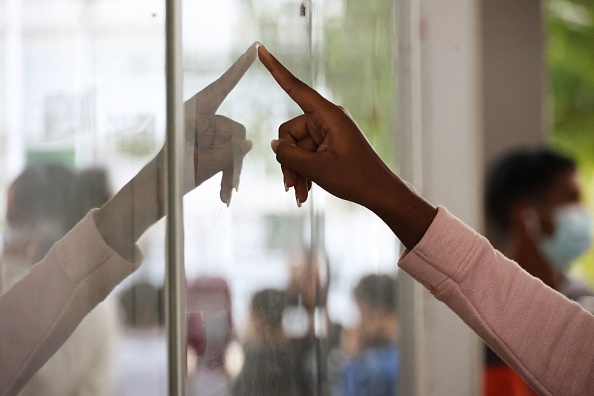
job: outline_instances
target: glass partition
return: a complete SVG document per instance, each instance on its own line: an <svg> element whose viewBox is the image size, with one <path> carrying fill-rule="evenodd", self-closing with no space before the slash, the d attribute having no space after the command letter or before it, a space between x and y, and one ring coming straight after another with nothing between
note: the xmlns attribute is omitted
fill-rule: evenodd
<svg viewBox="0 0 594 396"><path fill-rule="evenodd" d="M183 94L186 105L186 130L213 132L197 135L197 164L209 154L204 151L226 132L244 134L254 145L243 161L236 161L222 173L207 162L198 187L183 198L184 248L187 295L187 395L339 395L362 389L357 386L380 386L396 382L398 325L393 306L398 244L390 230L367 210L334 198L315 186L309 199L299 207L292 191L285 192L280 168L269 146L280 124L302 113L256 59L218 107L191 104L196 95L224 74L256 40L265 44L295 75L350 111L384 159L393 166L395 29L392 1L297 0L186 0L182 2ZM9 186L27 165L60 162L75 178L90 167L103 172L85 173L78 180L108 180L109 194L120 190L158 153L164 144L166 119L165 46L165 2L154 0L34 1L9 0L0 4L3 17L0 46L2 82L0 109L3 207ZM163 290L166 252L164 220L159 220L137 242L143 253L142 266L120 283L100 307L107 306L110 338L92 343L107 356L106 371L100 371L99 360L88 368L86 377L102 377L108 395L162 395L167 393L167 347ZM387 351L386 372L367 374L359 358L374 349ZM156 184L163 180L157 169L146 179ZM135 197L139 206L152 198ZM4 220L6 232L11 228L10 221Z"/></svg>

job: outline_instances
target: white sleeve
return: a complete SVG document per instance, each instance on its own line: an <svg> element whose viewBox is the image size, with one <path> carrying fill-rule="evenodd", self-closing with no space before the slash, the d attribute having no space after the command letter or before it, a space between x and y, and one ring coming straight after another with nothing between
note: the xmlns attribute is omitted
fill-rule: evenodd
<svg viewBox="0 0 594 396"><path fill-rule="evenodd" d="M0 298L0 396L15 395L39 368L52 356L72 333L85 316L98 304L105 299L114 288L118 284L138 267L141 261L141 253L136 246L136 262L132 263L122 258L104 241L96 227L94 219L93 210L61 240L54 245L46 257L32 268L30 273Z"/></svg>

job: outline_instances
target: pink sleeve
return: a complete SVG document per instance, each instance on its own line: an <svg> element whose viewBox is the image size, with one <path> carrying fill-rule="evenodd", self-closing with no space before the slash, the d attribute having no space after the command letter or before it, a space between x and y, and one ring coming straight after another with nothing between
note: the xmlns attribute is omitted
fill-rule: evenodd
<svg viewBox="0 0 594 396"><path fill-rule="evenodd" d="M60 241L55 244L45 258L34 266L30 273L0 298L0 395L12 395L17 393L40 367L53 355L76 328L85 316L99 303L104 300L117 284L136 269L140 263L141 255L137 248L137 262L131 263L118 256L103 240L94 223L93 211L91 212Z"/></svg>
<svg viewBox="0 0 594 396"><path fill-rule="evenodd" d="M591 394L594 390L594 316L527 273L492 247L487 240L454 217L443 208L439 208L437 216L423 238L411 252L405 252L399 263L400 267L427 288L438 299L445 303L541 395L580 395Z"/></svg>

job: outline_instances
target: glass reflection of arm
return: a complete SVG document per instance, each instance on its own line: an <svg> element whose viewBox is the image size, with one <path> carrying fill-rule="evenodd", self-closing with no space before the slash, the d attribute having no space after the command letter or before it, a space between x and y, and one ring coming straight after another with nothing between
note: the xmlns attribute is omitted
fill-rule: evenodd
<svg viewBox="0 0 594 396"><path fill-rule="evenodd" d="M250 151L252 144L246 137L245 128L240 124L226 117L214 114L222 102L256 59L256 44L254 44L217 80L185 102L185 135L183 188L186 193L221 171L222 175L220 199L229 206L233 187L237 189L244 156ZM162 149L157 156L151 161L107 203L94 214L98 229L107 243L126 259L133 259L134 243L147 229L164 215L164 179L165 153Z"/></svg>
<svg viewBox="0 0 594 396"><path fill-rule="evenodd" d="M87 217L62 239L55 244L44 259L34 266L32 271L0 298L0 395L16 395L43 364L57 351L87 314L112 291L115 286L138 266L140 257L135 257L135 242L147 228L163 216L163 184L164 150L151 161L110 200L94 213L95 224ZM184 180L190 181L184 187L186 193L219 172L223 173L221 198L228 203L231 189L236 188L243 158L252 146L245 138L245 129L233 121L214 114L222 101L233 88L256 58L256 45L252 45L222 77L188 101L185 106L189 117L196 119L196 123L189 122L185 136L186 149L184 153ZM112 248L106 247L100 237Z"/></svg>

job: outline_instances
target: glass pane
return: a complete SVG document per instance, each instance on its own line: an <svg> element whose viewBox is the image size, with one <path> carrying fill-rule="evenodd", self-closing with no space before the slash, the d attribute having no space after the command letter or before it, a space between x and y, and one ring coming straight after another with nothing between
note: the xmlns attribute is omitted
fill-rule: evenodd
<svg viewBox="0 0 594 396"><path fill-rule="evenodd" d="M314 185L310 199L299 208L292 191L285 192L281 171L269 146L280 124L302 113L256 60L218 108L199 111L194 118L199 139L197 163L205 181L183 199L187 287L188 348L187 392L196 395L338 395L372 390L357 388L361 382L382 386L395 383L397 322L391 306L398 248L392 232L369 211L331 197ZM9 268L23 276L43 253L39 249L26 267L8 259L9 243L37 223L19 220L18 214L29 211L20 200L8 202L8 188L29 165L50 162L64 165L66 177L93 199L80 213L123 188L143 168L147 188L155 188L163 177L150 161L161 150L165 135L165 78L164 2L153 0L38 1L10 0L0 3L1 65L0 117L1 203L8 216L4 221L5 247L1 281L6 282ZM223 74L255 41L261 41L297 76L351 112L385 160L393 165L394 49L392 2L387 0L357 1L340 0L309 1L285 0L185 0L183 6L184 100L188 101ZM95 336L100 325L89 325L83 349L73 337L68 341L77 355L76 364L64 358L69 344L64 346L48 370L69 375L38 375L35 380L44 386L42 394L68 394L78 378L99 379L100 386L89 394L162 395L167 393L167 350L163 297L165 260L164 225L162 219L144 233L139 242L143 255L142 265L117 286L101 306L107 311L100 321L102 337ZM219 163L212 169L208 150L225 132L241 133L241 124L254 145L244 159L238 188L221 196L221 185L235 184L240 161L221 175ZM121 216L131 213L138 224L145 220L142 211L153 203L154 195L138 195L134 207L121 207ZM386 372L369 374L360 364L362 355L382 360L375 351L387 351ZM53 220L35 232L51 231L45 250L68 230ZM54 199L34 187L23 196L72 203L72 196ZM107 179L108 193L95 189ZM383 306L382 317L368 306ZM93 167L101 172L81 173ZM384 330L375 335L373 325ZM17 215L10 215L15 201ZM132 232L123 239L136 239Z"/></svg>
<svg viewBox="0 0 594 396"><path fill-rule="evenodd" d="M141 182L130 189L130 180L159 152L164 140L165 106L164 65L164 6L162 1L60 1L10 0L1 4L0 52L3 60L1 64L0 124L2 169L0 180L4 243L0 273L3 298L16 290L15 282L29 273L33 265L92 208L99 207L125 185L128 192L113 201L116 212L110 223L117 225L116 242L128 244L129 252L116 250L128 258L133 258L132 245L137 233L158 219L158 168L154 163L143 170ZM22 395L51 395L84 394L101 395L166 394L167 384L166 340L163 321L162 291L164 260L163 226L161 222L148 231L139 242L144 254L141 267L128 277L75 328L77 320L132 270L128 264L109 266L110 259L101 256L99 263L88 259L86 252L102 242L78 226L72 234L85 236L82 241L91 243L72 248L75 255L66 257L66 267L82 271L91 266L98 267L77 283L72 271L67 278L51 270L22 304L25 313L31 311L21 350L2 351L14 361L35 342L37 324L55 323L42 343L41 352L33 351L33 361L44 360L45 348L55 354L33 377L22 391ZM49 258L32 268L44 268L57 261L50 252ZM101 226L98 218L92 216L85 224L94 229ZM33 306L35 299L44 300ZM19 343L19 336L10 343Z"/></svg>
<svg viewBox="0 0 594 396"><path fill-rule="evenodd" d="M201 395L318 395L362 394L376 390L388 395L395 388L397 364L397 322L394 311L394 280L398 250L396 241L389 229L368 211L332 197L314 186L312 197L299 208L292 192L285 192L280 169L270 149L270 139L275 138L280 124L302 113L257 61L224 101L217 113L244 125L253 147L244 160L239 190L234 192L228 208L219 198L221 175L213 177L184 198L186 255L188 283L189 342L188 392ZM320 90L326 97L349 108L388 163L393 163L394 49L392 2L380 0L370 2L336 1L313 2L266 0L212 2L193 0L184 2L184 79L187 98L221 75L255 39L263 42L296 76ZM382 362L383 372L367 372L363 356ZM191 335L206 333L206 341L198 342ZM373 325L383 330L375 334Z"/></svg>

